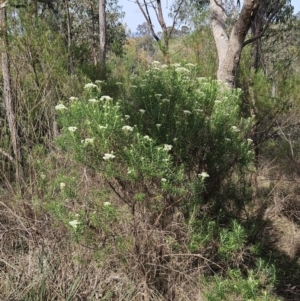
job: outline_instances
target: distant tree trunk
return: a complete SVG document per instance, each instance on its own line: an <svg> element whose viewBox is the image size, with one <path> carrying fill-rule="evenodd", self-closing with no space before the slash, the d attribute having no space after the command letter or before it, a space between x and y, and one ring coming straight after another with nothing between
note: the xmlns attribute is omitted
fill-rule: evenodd
<svg viewBox="0 0 300 301"><path fill-rule="evenodd" d="M106 76L106 27L106 0L99 0L99 39L100 53L99 62L101 70L101 74L102 78L105 78Z"/></svg>
<svg viewBox="0 0 300 301"><path fill-rule="evenodd" d="M94 15L95 17L94 10L94 5L93 1L90 1L91 16L92 24L92 34L93 32L92 39L92 50L93 62L94 66L97 66L98 62L98 50L97 44L98 46L98 41L95 37L94 33L96 32L95 28L96 28L95 24L95 20Z"/></svg>
<svg viewBox="0 0 300 301"><path fill-rule="evenodd" d="M145 19L153 37L158 42L160 50L162 51L165 63L170 63L169 48L169 42L178 20L180 11L182 7L186 0L178 0L176 3L176 7L175 12L173 16L172 26L168 28L164 19L162 7L161 0L154 0L150 1L142 0L144 1L139 0L135 0ZM157 19L162 30L163 35L161 40L155 32L154 28L149 11L149 7L154 9Z"/></svg>
<svg viewBox="0 0 300 301"><path fill-rule="evenodd" d="M72 48L72 36L71 23L69 10L69 6L68 4L69 0L65 0L65 8L67 27L67 38L68 44L67 42L68 48L68 52L69 64L70 74L74 74L74 64Z"/></svg>
<svg viewBox="0 0 300 301"><path fill-rule="evenodd" d="M11 142L13 150L14 156L16 175L16 182L20 190L20 185L23 181L23 170L21 164L21 154L18 135L14 109L12 92L11 85L10 72L10 68L8 50L8 44L6 22L6 9L4 0L0 0L0 18L1 40L1 58L2 64L3 86L3 96L6 113L6 116L10 133Z"/></svg>
<svg viewBox="0 0 300 301"><path fill-rule="evenodd" d="M217 79L224 81L232 89L235 85L235 80L237 68L239 64L241 54L244 44L245 38L250 28L252 19L255 15L259 0L244 0L243 6L238 18L231 30L230 37L227 36L225 23L226 19L226 12L223 6L222 0L210 0L211 21L213 34L217 48L219 63L217 75Z"/></svg>

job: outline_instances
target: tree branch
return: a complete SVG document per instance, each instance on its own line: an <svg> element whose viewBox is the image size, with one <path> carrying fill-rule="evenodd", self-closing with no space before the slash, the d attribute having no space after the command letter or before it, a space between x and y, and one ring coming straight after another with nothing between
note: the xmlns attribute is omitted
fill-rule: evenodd
<svg viewBox="0 0 300 301"><path fill-rule="evenodd" d="M145 0L144 1L144 6L145 4L146 13L142 6L139 0L136 0L136 2L145 18L147 23L150 28L152 34L156 41L160 41L159 37L157 35L154 30L150 15L147 7L147 3L145 3Z"/></svg>
<svg viewBox="0 0 300 301"><path fill-rule="evenodd" d="M277 8L269 17L264 27L262 32L258 35L247 40L243 43L243 47L263 37L265 34L271 22L280 9L283 7L283 4L279 4L279 2L277 2Z"/></svg>

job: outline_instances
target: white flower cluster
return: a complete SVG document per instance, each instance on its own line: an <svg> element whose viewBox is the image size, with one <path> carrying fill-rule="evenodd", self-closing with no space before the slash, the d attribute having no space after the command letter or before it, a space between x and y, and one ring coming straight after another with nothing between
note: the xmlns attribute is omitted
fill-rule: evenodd
<svg viewBox="0 0 300 301"><path fill-rule="evenodd" d="M75 132L77 129L78 128L74 126L70 126L69 128L68 126L68 130L71 132Z"/></svg>
<svg viewBox="0 0 300 301"><path fill-rule="evenodd" d="M115 156L115 155L107 153L105 153L103 157L104 160L110 160L116 157Z"/></svg>
<svg viewBox="0 0 300 301"><path fill-rule="evenodd" d="M190 72L187 68L181 67L179 67L174 70L178 73L189 73Z"/></svg>
<svg viewBox="0 0 300 301"><path fill-rule="evenodd" d="M209 177L209 174L205 172L200 173L202 174L198 174L198 176L204 179L205 178Z"/></svg>
<svg viewBox="0 0 300 301"><path fill-rule="evenodd" d="M85 144L93 144L94 143L94 139L96 138L87 138L81 141L81 142Z"/></svg>
<svg viewBox="0 0 300 301"><path fill-rule="evenodd" d="M98 102L98 100L94 98L87 100L92 103L94 103Z"/></svg>
<svg viewBox="0 0 300 301"><path fill-rule="evenodd" d="M133 127L126 125L122 127L122 130L126 132L128 132L133 131Z"/></svg>
<svg viewBox="0 0 300 301"><path fill-rule="evenodd" d="M172 145L164 144L164 146L163 150L166 151L171 151L173 147Z"/></svg>
<svg viewBox="0 0 300 301"><path fill-rule="evenodd" d="M109 96L105 95L101 97L100 100L101 101L109 101L113 99Z"/></svg>
<svg viewBox="0 0 300 301"><path fill-rule="evenodd" d="M98 86L96 84L92 83L89 83L85 85L84 88L85 90L89 90L98 89Z"/></svg>
<svg viewBox="0 0 300 301"><path fill-rule="evenodd" d="M151 141L153 140L147 135L146 134L143 138L146 140Z"/></svg>
<svg viewBox="0 0 300 301"><path fill-rule="evenodd" d="M62 104L59 104L55 106L55 110L60 111L65 110L68 108Z"/></svg>
<svg viewBox="0 0 300 301"><path fill-rule="evenodd" d="M74 228L74 229L78 228L76 227L81 224L80 221L76 220L73 220L69 221L70 226Z"/></svg>
<svg viewBox="0 0 300 301"><path fill-rule="evenodd" d="M68 99L71 101L77 101L79 99L76 97L72 96Z"/></svg>
<svg viewBox="0 0 300 301"><path fill-rule="evenodd" d="M232 131L237 132L241 131L235 126L233 126L231 127Z"/></svg>

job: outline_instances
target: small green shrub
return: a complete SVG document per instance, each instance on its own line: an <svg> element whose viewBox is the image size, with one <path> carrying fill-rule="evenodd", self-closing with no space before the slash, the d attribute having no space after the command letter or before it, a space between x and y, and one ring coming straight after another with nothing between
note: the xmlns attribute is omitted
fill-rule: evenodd
<svg viewBox="0 0 300 301"><path fill-rule="evenodd" d="M259 260L255 269L248 271L246 275L242 274L241 270L237 269L229 269L224 277L215 276L206 280L208 289L205 294L206 300L209 301L240 300L257 301L280 301L280 299L276 298L272 291L276 280L274 266L267 264L261 260Z"/></svg>

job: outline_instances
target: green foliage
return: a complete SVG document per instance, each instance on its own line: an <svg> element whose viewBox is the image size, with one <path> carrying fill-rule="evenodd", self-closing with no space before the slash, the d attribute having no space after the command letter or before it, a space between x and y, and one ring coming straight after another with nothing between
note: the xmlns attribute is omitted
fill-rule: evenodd
<svg viewBox="0 0 300 301"><path fill-rule="evenodd" d="M124 101L126 113L131 116L129 120L143 135L147 135L161 144L168 144L174 146L171 151L174 164L178 166L183 164L185 172L193 178L199 176L204 172L208 174L206 190L208 197L214 198L217 192L221 192L222 183L231 175L234 170L241 171L252 164L251 140L245 138L253 120L240 118L239 111L239 97L240 91L222 91L217 81L204 78L197 78L194 65L188 63L185 68L177 64L168 67L155 62L151 69L147 71L145 76L134 78L130 93Z"/></svg>
<svg viewBox="0 0 300 301"><path fill-rule="evenodd" d="M239 300L268 301L275 300L279 300L272 295L272 288L276 281L274 266L267 264L260 260L259 260L255 269L248 271L246 275L242 274L241 270L237 269L232 269L228 270L225 277L215 276L211 279L213 282L209 281L211 287L205 294L206 300L210 301Z"/></svg>
<svg viewBox="0 0 300 301"><path fill-rule="evenodd" d="M241 250L243 248L247 238L247 234L244 228L235 221L232 222L231 230L226 229L222 229L219 234L220 236L220 246L218 250L219 253L221 257L232 260L234 256L236 256L237 252Z"/></svg>

